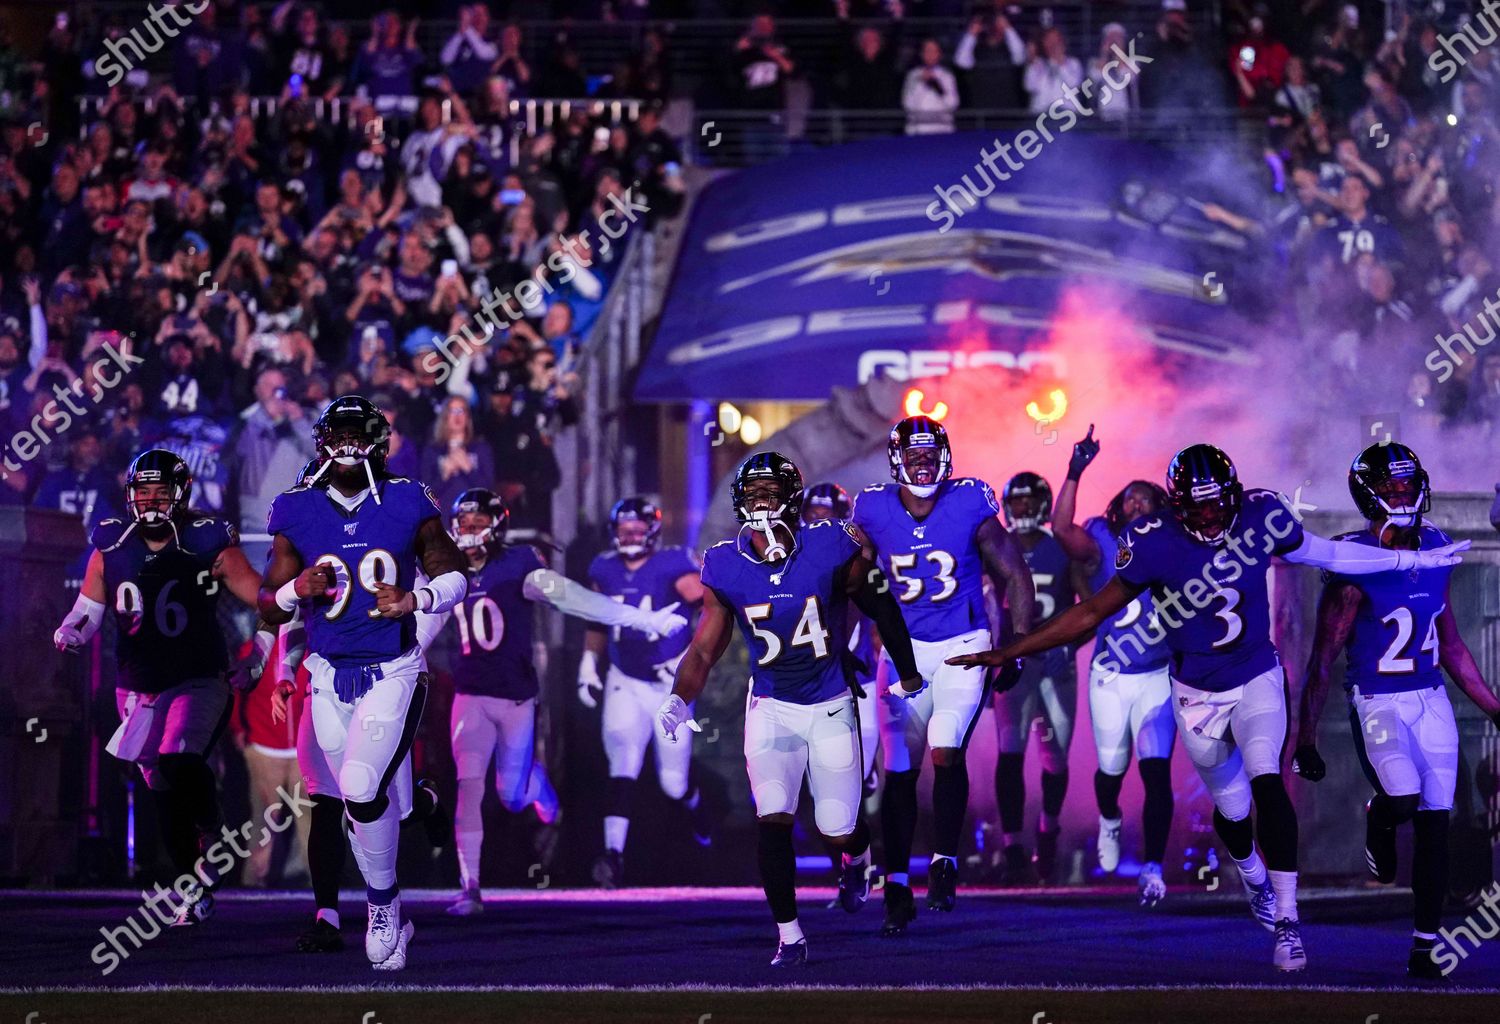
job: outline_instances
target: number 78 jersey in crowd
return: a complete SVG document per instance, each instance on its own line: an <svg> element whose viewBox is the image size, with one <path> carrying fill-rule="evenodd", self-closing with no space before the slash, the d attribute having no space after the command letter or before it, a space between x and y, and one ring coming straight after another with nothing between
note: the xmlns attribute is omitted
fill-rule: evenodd
<svg viewBox="0 0 1500 1024"><path fill-rule="evenodd" d="M902 503L899 483L868 486L857 497L852 520L869 540L897 598L912 639L922 641L939 641L990 626L983 596L983 564L976 536L980 526L1000 512L990 485L975 478L957 478L940 483L932 511L918 522Z"/></svg>
<svg viewBox="0 0 1500 1024"><path fill-rule="evenodd" d="M1210 545L1197 540L1170 514L1139 517L1125 528L1116 560L1117 575L1127 583L1151 590L1160 628L1165 630L1173 679L1205 692L1225 692L1281 665L1271 638L1268 576L1273 557L1297 549L1303 540L1303 526L1277 493L1267 489L1246 492L1240 513L1224 544Z"/></svg>
<svg viewBox="0 0 1500 1024"><path fill-rule="evenodd" d="M422 523L441 514L427 486L401 477L380 481L380 503L368 495L353 512L337 504L322 487L296 487L274 498L268 516L268 533L285 536L307 566L324 563L333 569L336 589L331 603L313 603L306 617L309 649L337 667L375 664L399 657L417 644L414 614L391 620L378 615L375 597L376 583L390 583L408 591L413 588L416 570L416 537Z"/></svg>
<svg viewBox="0 0 1500 1024"><path fill-rule="evenodd" d="M771 564L757 558L744 536L712 546L705 554L701 580L734 615L750 653L753 695L803 705L817 704L850 692L844 668L844 653L848 648L848 599L845 588L845 567L861 550L861 545L843 523L827 521L802 527L789 557Z"/></svg>

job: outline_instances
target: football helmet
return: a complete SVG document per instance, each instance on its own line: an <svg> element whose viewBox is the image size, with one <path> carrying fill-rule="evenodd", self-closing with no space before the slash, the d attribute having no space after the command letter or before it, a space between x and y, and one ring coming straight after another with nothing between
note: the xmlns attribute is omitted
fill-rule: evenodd
<svg viewBox="0 0 1500 1024"><path fill-rule="evenodd" d="M372 494L380 502L376 479L383 474L391 433L390 425L378 408L366 398L356 395L348 395L333 400L323 411L313 426L313 439L324 465L317 473L322 474L333 464L344 466L364 465Z"/></svg>
<svg viewBox="0 0 1500 1024"><path fill-rule="evenodd" d="M465 552L482 546L487 547L502 541L507 530L510 512L503 499L496 493L484 488L472 488L462 492L451 505L449 533L458 547ZM460 517L464 514L489 514L492 523L477 533L463 533L460 529Z"/></svg>
<svg viewBox="0 0 1500 1024"><path fill-rule="evenodd" d="M769 543L763 557L769 561L788 555L789 548L777 535L777 527L789 540L798 522L803 495L803 478L795 464L778 452L761 452L750 455L736 470L731 485L731 495L735 516L742 526L762 533ZM751 484L767 480L777 483L776 506L768 509L754 509L746 491Z"/></svg>
<svg viewBox="0 0 1500 1024"><path fill-rule="evenodd" d="M186 462L175 453L165 449L152 449L138 455L127 471L125 484L126 504L132 522L147 526L164 525L187 510L193 482L192 474ZM144 499L138 496L137 488L150 484L165 484L171 487L171 507L165 512L155 508L143 508L142 504L147 501L154 505L158 499Z"/></svg>
<svg viewBox="0 0 1500 1024"><path fill-rule="evenodd" d="M616 551L625 558L637 558L650 553L655 549L662 526L662 514L660 508L648 498L641 496L632 496L617 501L610 510L609 517L612 543ZM645 524L646 532L640 543L623 543L620 537L620 525L629 522L639 522Z"/></svg>
<svg viewBox="0 0 1500 1024"><path fill-rule="evenodd" d="M1186 531L1201 542L1217 546L1225 543L1236 522L1242 507L1244 490L1232 461L1221 449L1209 444L1196 444L1183 449L1176 454L1169 465L1166 477L1168 507Z"/></svg>
<svg viewBox="0 0 1500 1024"><path fill-rule="evenodd" d="M1430 510L1431 498L1429 477L1414 450L1396 441L1370 445L1353 460L1348 475L1348 486L1355 505L1363 516L1372 523L1380 522L1382 536L1388 526L1407 530L1421 525L1423 515Z"/></svg>
<svg viewBox="0 0 1500 1024"><path fill-rule="evenodd" d="M1038 474L1024 470L1010 478L1003 488L1001 506L1006 524L1010 529L1021 532L1028 532L1037 530L1050 521L1053 503L1053 492L1046 480ZM1012 509L1012 500L1031 498L1032 511L1026 515L1019 514Z"/></svg>
<svg viewBox="0 0 1500 1024"><path fill-rule="evenodd" d="M892 477L918 497L925 498L933 496L940 484L951 476L952 468L951 446L946 429L940 422L927 416L911 416L900 421L891 428L888 441L888 456ZM933 479L927 483L919 483L913 480L908 465L909 453L926 449L935 450L936 466L932 467Z"/></svg>
<svg viewBox="0 0 1500 1024"><path fill-rule="evenodd" d="M850 519L852 514L852 505L848 494L841 486L831 482L823 482L807 487L803 494L800 516L801 522L805 525L827 518L843 521ZM829 509L830 515L813 518L812 514L814 509Z"/></svg>

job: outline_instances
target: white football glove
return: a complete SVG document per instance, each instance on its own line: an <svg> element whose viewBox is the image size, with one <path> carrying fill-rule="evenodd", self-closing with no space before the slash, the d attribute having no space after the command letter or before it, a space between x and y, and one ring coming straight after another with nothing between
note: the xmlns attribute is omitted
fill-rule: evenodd
<svg viewBox="0 0 1500 1024"><path fill-rule="evenodd" d="M629 626L647 635L649 639L655 640L664 637L670 637L688 626L688 621L686 617L676 612L681 602L675 602L655 611L646 612L636 608Z"/></svg>
<svg viewBox="0 0 1500 1024"><path fill-rule="evenodd" d="M1460 554L1470 547L1471 541L1465 540L1432 549L1415 551L1415 568L1422 569L1442 567L1456 565L1462 561Z"/></svg>
<svg viewBox="0 0 1500 1024"><path fill-rule="evenodd" d="M64 624L55 631L53 640L57 650L64 653L75 654L80 651L84 642L81 632L76 628L70 625Z"/></svg>
<svg viewBox="0 0 1500 1024"><path fill-rule="evenodd" d="M673 742L677 741L676 733L678 728L685 725L694 732L701 732L701 728L691 715L691 710L678 694L672 693L663 703L656 713L658 727L665 738Z"/></svg>
<svg viewBox="0 0 1500 1024"><path fill-rule="evenodd" d="M922 685L917 690L907 690L899 680L888 688L887 693L892 696L907 700L913 699L925 691L928 687L928 683L926 679L922 677L921 681Z"/></svg>
<svg viewBox="0 0 1500 1024"><path fill-rule="evenodd" d="M588 709L597 709L599 700L603 695L603 682L598 673L597 655L592 651L585 651L580 661L577 684L579 701Z"/></svg>

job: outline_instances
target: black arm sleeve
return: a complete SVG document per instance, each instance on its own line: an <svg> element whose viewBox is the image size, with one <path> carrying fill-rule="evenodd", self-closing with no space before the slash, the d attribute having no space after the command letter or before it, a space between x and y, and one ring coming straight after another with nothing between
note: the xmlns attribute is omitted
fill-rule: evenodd
<svg viewBox="0 0 1500 1024"><path fill-rule="evenodd" d="M902 680L915 678L918 674L910 637L898 603L887 581L878 569L872 569L859 584L852 597L856 605L874 624L878 630L883 645Z"/></svg>

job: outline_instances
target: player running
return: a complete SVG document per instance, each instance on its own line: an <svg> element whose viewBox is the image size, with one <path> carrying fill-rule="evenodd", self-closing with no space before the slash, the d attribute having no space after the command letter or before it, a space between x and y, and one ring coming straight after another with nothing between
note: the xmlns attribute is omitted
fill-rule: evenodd
<svg viewBox="0 0 1500 1024"><path fill-rule="evenodd" d="M271 625L289 621L303 601L308 636L311 708L317 741L337 775L339 792L353 825L356 855L367 884L368 914L365 954L377 970L403 970L414 925L402 917L396 866L401 808L389 796L396 775L409 776L408 754L426 701L427 675L417 640L416 611L442 613L457 604L467 591L464 557L444 529L437 504L424 484L387 475L384 465L391 427L373 403L356 395L333 400L312 428L328 486L301 485L279 495L271 504L267 527L273 538L269 569L260 594L261 617ZM429 581L417 588L416 574L419 561Z"/></svg>
<svg viewBox="0 0 1500 1024"><path fill-rule="evenodd" d="M1450 599L1450 564L1350 578L1341 574L1326 576L1300 709L1294 769L1311 782L1321 781L1327 770L1317 750L1317 731L1336 658L1347 650L1346 689L1355 744L1364 770L1376 792L1366 807L1366 857L1372 875L1384 885L1395 881L1397 865L1396 827L1413 822L1414 939L1406 970L1411 977L1437 980L1452 970L1457 961L1442 967L1433 956L1448 886L1448 830L1457 777L1459 741L1453 710L1443 684L1442 670L1500 728L1500 700L1486 685L1473 656L1459 634ZM1338 539L1374 548L1410 551L1444 548L1451 538L1422 519L1431 507L1428 476L1413 450L1396 442L1369 446L1355 458L1349 472L1349 488L1355 504L1368 523L1366 528Z"/></svg>
<svg viewBox="0 0 1500 1024"><path fill-rule="evenodd" d="M934 850L928 877L928 908L951 912L956 901L957 857L970 788L964 753L988 694L988 676L983 670L946 667L943 659L962 651L978 651L992 641L981 580L987 574L1009 608L1010 626L1020 633L1031 629L1034 589L1020 549L996 517L999 510L990 485L973 478L951 479L952 453L945 427L927 416L905 418L892 428L888 442L889 469L896 482L864 488L856 502L853 521L865 545L865 557L878 560L895 592L912 639L920 675L932 685L904 699L894 687L881 698L885 783L881 809L887 872L884 890L885 916L880 935L899 936L917 914L908 875L917 817L916 787L925 749L930 747L933 766Z"/></svg>
<svg viewBox="0 0 1500 1024"><path fill-rule="evenodd" d="M156 802L163 842L179 878L199 880L184 896L173 925L182 927L200 924L212 914L218 877L210 868L195 868L201 853L219 837L220 821L215 775L207 760L231 714L226 644L216 616L221 581L234 596L254 607L261 580L245 559L235 527L222 520L197 514L187 507L193 479L186 462L172 452L155 448L138 455L127 471L125 485L127 519L107 519L97 524L89 541L92 547L79 597L53 636L58 650L75 654L98 632L107 606L116 612L117 706L122 722L106 747L113 756L136 764Z"/></svg>
<svg viewBox="0 0 1500 1024"><path fill-rule="evenodd" d="M647 748L653 745L655 711L670 691L677 663L691 636L687 630L656 638L635 631L588 629L578 673L578 697L586 708L595 709L603 698L602 731L609 772L605 793L604 850L593 863L592 878L601 888L612 889L620 886L634 787L642 769ZM596 556L587 572L590 585L605 596L646 613L668 605L697 605L703 597L699 566L685 547L658 547L663 520L660 508L647 498L638 496L618 500L609 513L613 550ZM656 734L654 746L658 782L665 796L682 804L690 814L697 840L705 846L711 839L700 791L690 783L691 742L670 743ZM600 659L607 656L609 666L601 679Z"/></svg>
<svg viewBox="0 0 1500 1024"><path fill-rule="evenodd" d="M1099 811L1098 859L1101 869L1110 874L1119 867L1122 818L1119 797L1134 746L1144 790L1143 823L1144 862L1137 880L1141 906L1155 906L1167 893L1162 867L1174 809L1170 764L1177 726L1171 710L1170 654L1149 593L1143 591L1119 613L1107 619L1097 630L1089 674L1088 699L1099 767L1093 780ZM1167 506L1167 493L1157 484L1139 480L1131 482L1110 501L1104 515L1089 518L1080 529L1074 522L1079 478L1100 450L1091 425L1087 437L1075 444L1066 479L1058 493L1053 525L1057 540L1086 574L1088 593L1097 593L1114 577L1122 530L1134 519L1161 513Z"/></svg>
<svg viewBox="0 0 1500 1024"><path fill-rule="evenodd" d="M546 603L567 614L655 635L684 632L688 621L676 612L677 601L654 611L606 599L548 569L533 546L504 542L510 512L497 493L475 488L458 495L451 510L450 533L467 560L468 594L453 610L461 642L453 673L455 693L451 716L451 739L459 783L454 829L463 891L448 912L462 917L481 913L480 871L483 830L482 804L486 777L493 762L495 785L503 807L515 813L532 804L545 825L556 819L558 800L542 764L535 759L535 725L539 678L533 658L533 603Z"/></svg>
<svg viewBox="0 0 1500 1024"><path fill-rule="evenodd" d="M1245 491L1228 456L1213 445L1197 444L1178 452L1166 477L1170 514L1145 516L1130 522L1116 560L1117 574L1098 593L1028 635L997 650L956 656L951 663L968 666L999 664L1083 639L1149 588L1170 649L1174 713L1188 753L1215 802L1215 828L1239 868L1255 918L1274 933L1273 963L1282 971L1302 971L1306 963L1296 903L1298 821L1279 772L1287 727L1286 678L1270 634L1270 606L1267 583L1272 556L1353 575L1455 564L1467 542L1420 551L1385 551L1349 541L1331 541L1307 532L1282 497L1269 490ZM1249 820L1252 800L1258 813L1255 828ZM1266 861L1255 851L1257 837Z"/></svg>
<svg viewBox="0 0 1500 1024"><path fill-rule="evenodd" d="M1068 786L1068 753L1076 715L1076 668L1073 649L1066 646L1026 660L1017 684L994 698L998 746L995 783L1003 836L1002 885L1020 885L1034 878L1045 885L1054 879L1062 803ZM1005 522L1024 558L1035 587L1037 622L1044 621L1075 603L1079 580L1070 555L1048 527L1052 517L1053 493L1047 481L1033 471L1014 475L1003 488L1001 506ZM1034 726L1040 733L1042 807L1037 828L1035 858L1028 863L1022 843L1025 804L1024 755Z"/></svg>
<svg viewBox="0 0 1500 1024"><path fill-rule="evenodd" d="M730 492L741 534L707 550L702 571L703 611L694 637L678 665L674 690L656 713L660 729L671 740L683 724L696 729L689 710L730 641L732 623L737 623L751 653L753 677L744 730L747 769L759 824L759 862L763 885L780 936L772 967L805 965L808 946L797 918L792 823L804 774L813 799L816 825L826 840L844 848L840 893L845 910L856 911L868 895L869 831L861 813L861 764L857 715L843 656L848 646L847 604L852 600L877 625L904 689L916 694L922 687L900 609L847 525L827 521L802 527L798 515L804 487L798 468L778 452L752 454L736 471Z"/></svg>

